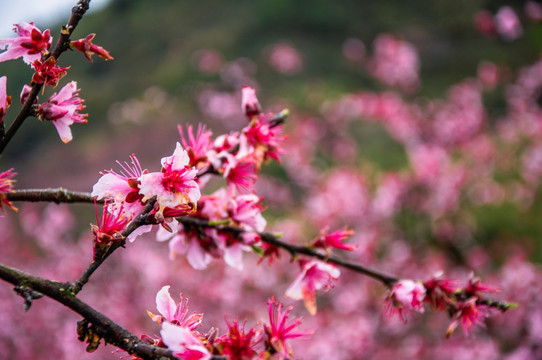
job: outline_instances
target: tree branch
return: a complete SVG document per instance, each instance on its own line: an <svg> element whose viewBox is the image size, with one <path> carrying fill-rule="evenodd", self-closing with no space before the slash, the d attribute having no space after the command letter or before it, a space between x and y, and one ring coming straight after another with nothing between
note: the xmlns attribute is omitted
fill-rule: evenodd
<svg viewBox="0 0 542 360"><path fill-rule="evenodd" d="M398 281L398 279L380 272L365 267L359 264L340 259L334 256L330 256L318 252L308 247L304 246L289 244L280 240L278 237L268 232L257 233L260 235L262 241L274 246L285 249L292 255L301 254L319 259L326 262L341 266L370 277L381 282L387 286L391 286ZM238 236L246 231L237 227L225 225L215 225L206 220L186 216L177 218L178 221L184 225L194 227L215 228L232 233L236 236Z"/></svg>
<svg viewBox="0 0 542 360"><path fill-rule="evenodd" d="M18 287L26 287L38 292L51 298L64 305L85 318L92 326L93 331L102 339L111 344L143 359L177 359L170 350L150 345L139 339L139 338L87 304L83 302L71 294L69 290L70 283L61 283L38 277L4 265L0 263L0 277L1 279Z"/></svg>
<svg viewBox="0 0 542 360"><path fill-rule="evenodd" d="M149 214L153 209L157 199L154 197L148 201L141 213L132 220L121 233L122 239L118 241L110 243L110 245L104 249L97 247L93 260L77 280L74 281L69 287L69 291L73 293L74 295L81 291L82 287L89 281L90 277L113 252L120 247L124 247L127 237L138 228L144 225L155 224L154 219L149 218Z"/></svg>
<svg viewBox="0 0 542 360"><path fill-rule="evenodd" d="M41 202L53 202L57 204L62 203L75 203L79 202L90 203L94 203L94 198L88 192L79 192L71 191L61 188L50 188L48 189L30 189L16 190L5 194L7 200L12 201ZM99 203L103 203L103 199L102 201L96 201Z"/></svg>
<svg viewBox="0 0 542 360"><path fill-rule="evenodd" d="M69 48L70 36L83 16L89 8L90 0L79 0L76 6L72 7L72 14L67 25L63 29L52 53L48 56L46 58L52 57L58 59L61 54ZM31 92L17 116L5 134L0 140L0 154L2 154L5 148L15 134L26 118L30 116L32 111L32 107L43 85L44 84L33 83Z"/></svg>

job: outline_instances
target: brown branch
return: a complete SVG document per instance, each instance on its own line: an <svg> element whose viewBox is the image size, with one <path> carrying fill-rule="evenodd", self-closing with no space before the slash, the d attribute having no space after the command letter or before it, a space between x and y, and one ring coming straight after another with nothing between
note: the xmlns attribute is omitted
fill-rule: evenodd
<svg viewBox="0 0 542 360"><path fill-rule="evenodd" d="M52 53L48 56L46 58L52 57L58 59L61 54L69 48L70 36L85 13L89 8L90 0L79 0L76 6L72 7L72 14L67 25L62 30L59 38ZM43 85L44 84L33 83L31 92L14 121L8 129L4 136L0 140L0 155L22 124L32 113L32 107Z"/></svg>
<svg viewBox="0 0 542 360"><path fill-rule="evenodd" d="M122 327L106 316L80 300L71 294L69 290L70 284L56 282L29 274L13 268L0 264L0 278L5 281L19 287L29 288L42 294L64 305L82 316L92 324L92 328L100 338L104 339L108 343L138 356L143 359L159 359L163 358L172 359L177 359L170 350L150 345L141 340L135 335Z"/></svg>
<svg viewBox="0 0 542 360"><path fill-rule="evenodd" d="M47 189L28 189L16 190L5 194L7 200L12 201L39 202L53 202L57 204L62 203L76 203L78 202L93 203L95 198L86 192L79 192L71 191L61 188L49 188ZM103 203L103 200L96 202Z"/></svg>
<svg viewBox="0 0 542 360"><path fill-rule="evenodd" d="M290 244L282 241L276 236L268 232L258 233L262 241L274 246L287 250L290 254L294 255L301 254L319 259L326 262L341 266L370 277L381 282L387 286L391 286L398 281L398 278L393 277L375 270L370 269L359 264L340 259L334 256L330 256L318 252L308 247L304 246ZM233 235L238 236L246 231L238 227L223 225L215 225L206 220L186 216L177 218L178 221L184 225L194 227L215 228L232 233Z"/></svg>
<svg viewBox="0 0 542 360"><path fill-rule="evenodd" d="M148 214L153 210L157 198L153 198L148 201L144 208L126 227L121 233L121 240L109 244L111 245L105 248L98 247L95 252L93 260L77 280L74 281L69 287L70 292L77 294L89 280L91 276L112 253L117 249L124 246L126 241L125 239L140 226L146 225L155 224L154 218Z"/></svg>

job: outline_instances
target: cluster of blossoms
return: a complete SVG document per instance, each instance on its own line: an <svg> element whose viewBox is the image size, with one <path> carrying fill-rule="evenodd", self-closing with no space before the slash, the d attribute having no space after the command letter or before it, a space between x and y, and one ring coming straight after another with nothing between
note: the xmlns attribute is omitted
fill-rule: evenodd
<svg viewBox="0 0 542 360"><path fill-rule="evenodd" d="M160 172L151 172L142 169L134 154L131 158L131 163L119 164L122 170L118 173L112 170L106 171L93 188L92 195L99 200L106 199L100 225L93 227L95 246L107 246L110 242L124 240L121 233L129 221L139 214L150 199L157 199L151 214L156 224L161 224L156 235L158 241L169 241L170 259L182 254L194 269L204 270L213 258L223 258L228 265L239 270L243 270L242 253L256 251L271 262L279 255L279 249L262 241L261 234L265 229L266 221L261 214L263 200L255 194L254 187L258 172L263 162L273 159L278 161L284 136L279 118L269 113L263 113L253 88L245 86L243 90L242 108L250 123L241 131L219 136L213 142L211 131L200 125L196 132L189 125L187 135L179 125L181 143L177 143L173 156L162 158ZM315 291L328 288L341 272L333 265L316 260L301 259L297 260L302 270L285 295L297 300L304 299L307 308L313 315L316 311ZM320 235L311 245L315 249L324 249L329 255L332 248L353 250L352 246L342 243L354 232L344 229L329 234L325 228ZM209 195L202 195L200 191L208 182L211 176L221 176L227 184ZM144 225L129 235L128 240L132 241L139 235L151 230L152 225ZM192 222L183 222L181 217L189 215Z"/></svg>
<svg viewBox="0 0 542 360"><path fill-rule="evenodd" d="M20 97L22 103L25 104L35 86L43 86L43 91L46 86L56 87L61 79L65 76L69 67L59 67L57 59L49 52L53 39L48 29L43 32L36 27L33 22L15 24L14 31L19 37L10 39L0 39L0 49L8 48L0 54L0 62L16 59L22 57L24 62L30 65L35 72L32 78L31 85L24 85ZM84 108L83 101L79 96L76 81L66 84L58 93L52 94L46 102L38 105L36 93L32 98L33 110L32 114L42 121L51 121L55 127L62 141L66 143L72 140L71 125L75 123L86 123L87 114L81 113ZM91 42L95 34L90 34L86 38L70 42L70 48L81 51L91 61L91 55L96 54L106 60L113 59L107 51ZM10 100L6 93L6 77L2 76L0 80L0 124L9 106Z"/></svg>
<svg viewBox="0 0 542 360"><path fill-rule="evenodd" d="M188 314L188 299L184 300L181 293L178 305L171 297L169 291L170 286L165 286L157 293L156 300L157 308L161 315L156 315L151 312L147 311L151 318L162 326L160 337L154 338L143 334L142 339L153 345L170 348L177 357L184 359L205 360L210 359L212 355L223 355L230 359L250 359L254 358L271 359L285 359L292 358L293 352L288 340L310 335L312 331L296 329L302 322L301 318L289 321L290 308L283 310L283 305L272 298L268 301L268 309L269 321L246 330L246 324L240 325L238 320L227 321L228 333L219 336L218 332L214 327L205 334L197 330L202 324L203 315L196 313Z"/></svg>
<svg viewBox="0 0 542 360"><path fill-rule="evenodd" d="M420 62L419 55L415 47L412 43L402 40L391 34L385 33L378 35L373 42L373 50L371 56L367 58L365 45L361 40L354 38L347 39L343 45L343 55L350 61L358 63L364 63L366 69L371 76L386 86L394 87L406 92L414 92L419 88L420 84L419 72L420 68Z"/></svg>
<svg viewBox="0 0 542 360"><path fill-rule="evenodd" d="M407 320L406 316L408 312L414 312L424 313L424 303L429 303L433 309L447 312L453 320L445 333L448 338L456 328L461 325L465 334L472 330L473 325L483 325L482 320L487 317L492 309L504 310L514 308L516 304L505 303L485 299L482 293L494 293L499 291L498 289L481 283L481 279L471 276L465 287L458 287L458 281L444 279L439 275L424 282L405 279L399 281L392 285L386 297L387 304L386 309L387 313L391 315L397 314L403 322Z"/></svg>

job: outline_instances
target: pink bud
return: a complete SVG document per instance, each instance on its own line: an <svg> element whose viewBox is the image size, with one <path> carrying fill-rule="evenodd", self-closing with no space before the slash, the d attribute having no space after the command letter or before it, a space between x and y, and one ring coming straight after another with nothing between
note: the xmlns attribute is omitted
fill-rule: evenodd
<svg viewBox="0 0 542 360"><path fill-rule="evenodd" d="M249 86L244 85L242 89L242 110L246 115L246 116L250 118L259 115L261 112L261 107L259 103L255 93L255 89Z"/></svg>
<svg viewBox="0 0 542 360"><path fill-rule="evenodd" d="M28 98L32 90L32 87L26 84L25 84L21 92L20 97L21 103L24 104ZM37 101L37 97L34 102L35 104Z"/></svg>

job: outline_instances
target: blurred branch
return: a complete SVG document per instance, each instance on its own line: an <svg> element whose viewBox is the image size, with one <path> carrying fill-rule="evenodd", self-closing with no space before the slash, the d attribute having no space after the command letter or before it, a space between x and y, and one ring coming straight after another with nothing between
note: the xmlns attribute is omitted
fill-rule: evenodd
<svg viewBox="0 0 542 360"><path fill-rule="evenodd" d="M0 264L0 278L5 281L12 284L17 288L25 287L38 292L64 305L84 317L91 326L92 331L99 337L94 344L96 347L99 343L99 339L104 339L106 342L124 350L130 354L134 354L143 359L177 359L170 350L150 345L139 339L139 338L87 304L78 299L69 292L70 284L53 281L32 275L10 267Z"/></svg>
<svg viewBox="0 0 542 360"><path fill-rule="evenodd" d="M59 38L52 53L45 57L45 60L50 57L58 59L61 54L69 48L69 38L83 16L89 8L90 0L79 0L76 6L72 7L72 14L67 25L62 30ZM4 136L0 140L0 154L2 154L5 148L15 134L26 118L30 116L32 112L32 107L43 85L44 84L33 83L31 92L28 97L11 126L8 129Z"/></svg>
<svg viewBox="0 0 542 360"><path fill-rule="evenodd" d="M69 291L73 293L74 295L81 291L82 287L88 282L90 277L113 252L120 247L124 247L127 237L139 227L145 225L155 224L154 218L148 214L153 210L156 201L155 197L147 201L147 202L144 208L126 227L121 233L121 237L119 241L113 242L104 248L100 247L97 247L92 261L77 280L74 281L69 287Z"/></svg>

